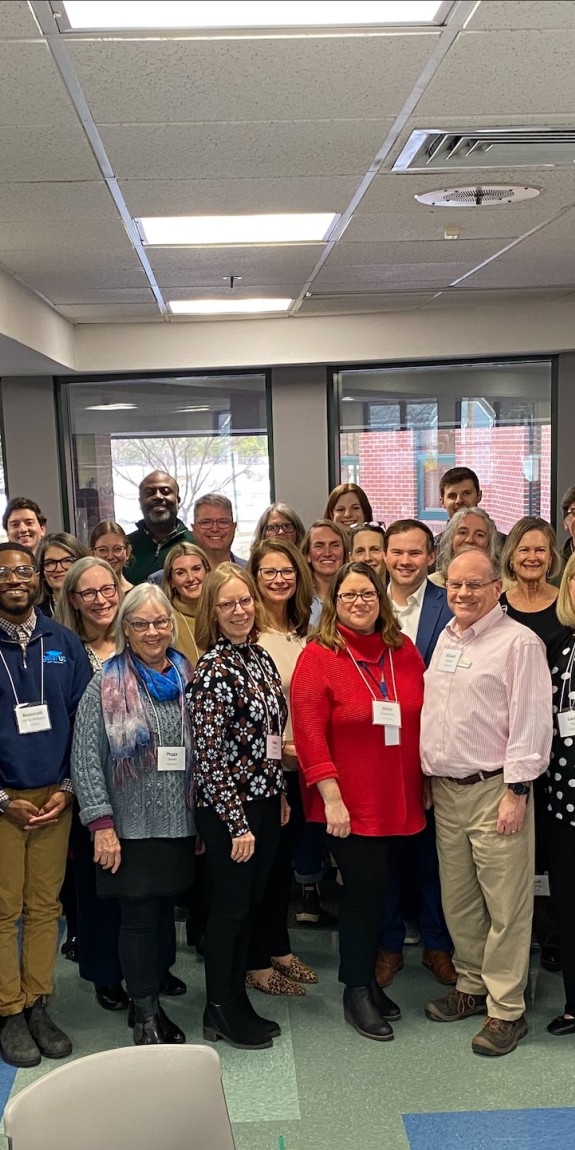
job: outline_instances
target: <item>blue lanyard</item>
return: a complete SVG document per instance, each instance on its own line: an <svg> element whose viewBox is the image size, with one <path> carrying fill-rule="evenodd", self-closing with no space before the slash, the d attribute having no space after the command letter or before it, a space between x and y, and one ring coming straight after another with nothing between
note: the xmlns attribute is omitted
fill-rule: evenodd
<svg viewBox="0 0 575 1150"><path fill-rule="evenodd" d="M368 663L363 660L358 660L358 666L362 668L378 689L383 699L389 699L389 694L384 675L384 670L385 652L378 661L378 665L380 672L380 677L379 682L372 672Z"/></svg>

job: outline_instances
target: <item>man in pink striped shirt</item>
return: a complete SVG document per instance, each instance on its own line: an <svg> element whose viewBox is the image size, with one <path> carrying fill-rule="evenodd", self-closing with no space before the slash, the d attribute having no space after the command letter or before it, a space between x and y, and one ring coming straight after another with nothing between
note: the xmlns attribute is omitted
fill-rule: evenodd
<svg viewBox="0 0 575 1150"><path fill-rule="evenodd" d="M444 997L426 1004L426 1015L434 1021L447 1022L485 1013L488 1019L471 1043L474 1053L497 1056L511 1052L527 1032L524 993L528 975L533 899L534 853L534 822L530 783L547 769L552 737L551 681L542 642L534 633L509 618L500 608L501 580L485 552L470 548L455 558L448 568L447 598L454 617L441 634L425 678L425 696L421 726L421 755L423 772L432 778L431 793L435 809L443 907L455 949L454 962L458 975L457 984Z"/></svg>

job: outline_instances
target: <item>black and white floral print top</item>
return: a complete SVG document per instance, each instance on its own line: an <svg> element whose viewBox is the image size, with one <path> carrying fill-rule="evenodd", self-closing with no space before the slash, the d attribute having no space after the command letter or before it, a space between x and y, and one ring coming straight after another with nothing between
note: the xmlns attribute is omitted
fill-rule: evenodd
<svg viewBox="0 0 575 1150"><path fill-rule="evenodd" d="M280 677L273 661L264 649L253 643L234 644L221 636L216 645L199 659L191 682L186 690L186 703L190 711L195 752L195 776L198 806L211 806L228 827L233 838L250 832L242 804L250 801L275 796L285 789L281 759L266 758L268 733L281 736L287 720L287 708Z"/></svg>
<svg viewBox="0 0 575 1150"><path fill-rule="evenodd" d="M564 737L560 734L558 715L561 711L573 709L575 705L575 637L571 637L556 654L555 661L551 668L551 675L553 686L553 717L554 731L550 762L546 777L547 807L550 814L561 821L575 827L575 739L568 735Z"/></svg>

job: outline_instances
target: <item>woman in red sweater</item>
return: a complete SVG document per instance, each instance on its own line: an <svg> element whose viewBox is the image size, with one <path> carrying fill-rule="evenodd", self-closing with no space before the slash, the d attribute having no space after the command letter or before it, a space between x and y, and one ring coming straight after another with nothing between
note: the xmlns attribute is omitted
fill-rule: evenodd
<svg viewBox="0 0 575 1150"><path fill-rule="evenodd" d="M374 571L364 563L348 562L337 573L326 597L318 633L301 655L292 678L291 705L295 745L305 784L304 804L308 821L327 823L328 843L343 878L339 928L340 956L340 981L344 983L344 1018L363 1036L384 1041L394 1038L389 1021L400 1018L400 1010L375 983L374 972L387 869L389 836L416 834L424 828L423 783L419 757L419 729L423 695L424 663L411 641L401 633L382 585Z"/></svg>

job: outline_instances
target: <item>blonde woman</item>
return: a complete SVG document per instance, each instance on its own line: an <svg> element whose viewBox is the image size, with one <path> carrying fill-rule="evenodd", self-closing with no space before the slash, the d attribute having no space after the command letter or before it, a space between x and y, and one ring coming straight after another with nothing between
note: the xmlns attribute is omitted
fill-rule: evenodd
<svg viewBox="0 0 575 1150"><path fill-rule="evenodd" d="M173 606L178 621L178 634L177 649L181 651L194 668L203 652L198 647L195 633L197 612L204 580L210 569L209 563L204 551L196 545L185 541L174 546L169 552L166 558L163 571L162 590Z"/></svg>

